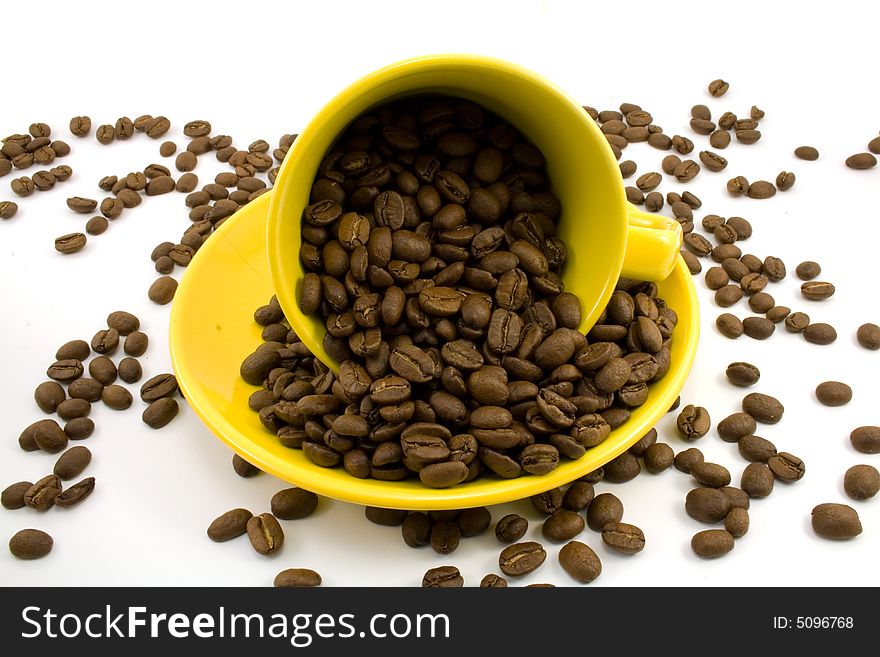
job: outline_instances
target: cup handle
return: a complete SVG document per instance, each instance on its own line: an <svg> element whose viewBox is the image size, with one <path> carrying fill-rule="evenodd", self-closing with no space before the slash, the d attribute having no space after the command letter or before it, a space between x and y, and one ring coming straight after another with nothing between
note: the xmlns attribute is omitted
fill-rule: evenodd
<svg viewBox="0 0 880 657"><path fill-rule="evenodd" d="M680 224L673 219L661 215L643 212L630 204L628 211L628 236L621 276L632 279L648 281L660 281L665 279L673 272L682 244L682 230Z"/></svg>

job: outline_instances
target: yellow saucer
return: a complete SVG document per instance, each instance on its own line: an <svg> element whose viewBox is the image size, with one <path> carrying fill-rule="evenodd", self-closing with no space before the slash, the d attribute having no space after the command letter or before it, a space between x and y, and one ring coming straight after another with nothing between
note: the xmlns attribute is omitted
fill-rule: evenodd
<svg viewBox="0 0 880 657"><path fill-rule="evenodd" d="M618 455L644 435L667 411L682 388L693 363L699 336L699 311L694 285L684 262L680 259L671 277L659 284L660 294L679 315L671 347L672 367L661 381L651 386L650 400L632 413L631 419L599 445L574 462L564 459L559 467L545 476L524 475L512 480L486 476L461 486L438 490L426 488L416 479L398 482L354 478L340 468L326 469L309 462L300 450L286 448L262 426L256 414L248 408L247 399L255 389L239 377L240 362L261 343L261 328L253 320L253 310L269 301L273 291L267 255L267 219L270 194L265 194L228 219L198 252L183 277L172 306L170 325L170 342L173 367L184 396L201 420L236 452L262 470L315 493L355 503L382 507L419 510L469 508L521 499L577 479Z"/></svg>

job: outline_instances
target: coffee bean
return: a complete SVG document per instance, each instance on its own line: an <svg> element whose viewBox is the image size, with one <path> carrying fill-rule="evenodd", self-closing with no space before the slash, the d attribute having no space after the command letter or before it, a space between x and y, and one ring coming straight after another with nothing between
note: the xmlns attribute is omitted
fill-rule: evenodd
<svg viewBox="0 0 880 657"><path fill-rule="evenodd" d="M876 350L880 349L880 326L872 323L865 323L858 328L857 333L857 339L859 343L863 348L876 351Z"/></svg>
<svg viewBox="0 0 880 657"><path fill-rule="evenodd" d="M776 324L786 319L791 314L791 309L784 306L775 306L766 311L766 318Z"/></svg>
<svg viewBox="0 0 880 657"><path fill-rule="evenodd" d="M93 351L99 354L113 354L118 347L120 333L115 329L111 328L98 331L93 337L90 344Z"/></svg>
<svg viewBox="0 0 880 657"><path fill-rule="evenodd" d="M57 407L66 397L65 392L61 385L54 381L49 381L41 383L35 390L34 397L35 401L40 409L47 413L54 413Z"/></svg>
<svg viewBox="0 0 880 657"><path fill-rule="evenodd" d="M742 410L759 422L767 424L775 424L781 419L784 411L783 405L775 398L765 394L759 393L750 393L743 398L742 403Z"/></svg>
<svg viewBox="0 0 880 657"><path fill-rule="evenodd" d="M570 540L583 531L585 524L584 518L576 512L565 509L560 509L547 518L542 526L542 535L549 540L561 542Z"/></svg>
<svg viewBox="0 0 880 657"><path fill-rule="evenodd" d="M70 383L68 387L68 392L71 398L82 399L91 402L100 400L105 385L94 379L86 377L82 377Z"/></svg>
<svg viewBox="0 0 880 657"><path fill-rule="evenodd" d="M676 424L680 435L687 440L693 441L703 437L708 433L711 423L709 415L705 408L692 405L688 405L679 413Z"/></svg>
<svg viewBox="0 0 880 657"><path fill-rule="evenodd" d="M91 452L85 446L75 446L68 450L57 460L53 470L54 474L63 480L70 480L82 473L91 461Z"/></svg>
<svg viewBox="0 0 880 657"><path fill-rule="evenodd" d="M716 320L716 326L721 334L729 338L735 339L743 335L744 329L742 322L735 316L729 313L722 313Z"/></svg>
<svg viewBox="0 0 880 657"><path fill-rule="evenodd" d="M794 186L795 180L795 173L783 171L778 174L776 181L776 187L781 191L788 191Z"/></svg>
<svg viewBox="0 0 880 657"><path fill-rule="evenodd" d="M733 384L739 386L746 387L756 384L760 378L760 372L757 367L748 363L740 362L735 362L727 366L726 373L727 379Z"/></svg>
<svg viewBox="0 0 880 657"><path fill-rule="evenodd" d="M733 550L734 546L734 537L730 532L725 529L713 529L701 531L694 535L691 541L691 545L692 549L696 555L702 558L717 558L723 556Z"/></svg>
<svg viewBox="0 0 880 657"><path fill-rule="evenodd" d="M727 160L721 156L711 151L706 150L699 153L699 157L704 166L711 171L716 172L723 170L727 167Z"/></svg>
<svg viewBox="0 0 880 657"><path fill-rule="evenodd" d="M723 268L715 266L706 271L705 281L708 288L712 290L717 290L729 284L730 280L729 276Z"/></svg>
<svg viewBox="0 0 880 657"><path fill-rule="evenodd" d="M480 588L507 588L508 586L507 580L496 574L488 574L481 579Z"/></svg>
<svg viewBox="0 0 880 657"><path fill-rule="evenodd" d="M204 136L210 134L212 128L210 122L203 120L196 120L188 122L184 126L183 131L185 135L192 138Z"/></svg>
<svg viewBox="0 0 880 657"><path fill-rule="evenodd" d="M784 321L786 329L792 332L798 333L804 331L809 326L810 322L809 316L801 312L794 312L787 316Z"/></svg>
<svg viewBox="0 0 880 657"><path fill-rule="evenodd" d="M18 205L11 201L0 201L0 219L6 220L11 218L17 213L18 209Z"/></svg>
<svg viewBox="0 0 880 657"><path fill-rule="evenodd" d="M667 443L657 443L648 447L644 455L644 459L645 469L652 474L658 474L672 466L674 459L674 454L672 449Z"/></svg>
<svg viewBox="0 0 880 657"><path fill-rule="evenodd" d="M716 124L710 120L699 118L694 118L690 120L690 126L693 131L701 135L710 135L716 128Z"/></svg>
<svg viewBox="0 0 880 657"><path fill-rule="evenodd" d="M651 172L644 174L638 178L636 183L638 188L642 191L650 191L656 188L662 182L662 178L660 174L656 172Z"/></svg>
<svg viewBox="0 0 880 657"><path fill-rule="evenodd" d="M9 550L12 555L19 559L36 559L44 557L51 551L54 542L50 535L40 530L34 529L24 529L13 535L9 542Z"/></svg>
<svg viewBox="0 0 880 657"><path fill-rule="evenodd" d="M53 474L42 478L33 484L24 494L24 501L25 505L39 511L44 511L53 505L55 500L62 491L62 485L59 477Z"/></svg>
<svg viewBox="0 0 880 657"><path fill-rule="evenodd" d="M604 465L605 475L605 480L614 483L624 483L633 479L639 474L641 469L638 459L632 453L625 452Z"/></svg>
<svg viewBox="0 0 880 657"><path fill-rule="evenodd" d="M775 324L764 317L748 317L743 320L743 330L746 335L754 339L761 340L769 338L775 331Z"/></svg>
<svg viewBox="0 0 880 657"><path fill-rule="evenodd" d="M813 323L806 327L802 332L805 340L814 344L823 345L827 345L832 343L836 340L837 336L836 330L830 325L826 323Z"/></svg>
<svg viewBox="0 0 880 657"><path fill-rule="evenodd" d="M853 466L846 471L844 478L844 489L848 496L856 500L865 500L874 497L880 490L880 473L874 466L861 464Z"/></svg>
<svg viewBox="0 0 880 657"><path fill-rule="evenodd" d="M620 522L623 515L623 506L621 502L617 497L610 493L602 493L593 499L587 509L587 523L590 528L595 531L601 531L607 524Z"/></svg>
<svg viewBox="0 0 880 657"><path fill-rule="evenodd" d="M727 442L736 442L744 436L751 434L756 430L757 426L755 419L750 415L746 413L734 413L718 423L717 429L720 437Z"/></svg>
<svg viewBox="0 0 880 657"><path fill-rule="evenodd" d="M880 137L875 137L868 143L867 147L870 152L876 154L880 154Z"/></svg>
<svg viewBox="0 0 880 657"><path fill-rule="evenodd" d="M863 153L865 152L852 155L847 158L845 162L846 166L852 169L861 170L869 169L875 167L877 163L876 157L870 153Z"/></svg>
<svg viewBox="0 0 880 657"><path fill-rule="evenodd" d="M721 97L728 91L729 87L729 83L721 79L716 79L709 83L708 88L709 93L714 97Z"/></svg>
<svg viewBox="0 0 880 657"><path fill-rule="evenodd" d="M738 442L738 446L740 453L746 460L754 462L766 462L777 453L776 447L770 441L755 435L750 434L740 438Z"/></svg>
<svg viewBox="0 0 880 657"><path fill-rule="evenodd" d="M91 408L91 403L84 399L67 399L58 405L56 412L61 419L66 420L87 416L90 412Z"/></svg>
<svg viewBox="0 0 880 657"><path fill-rule="evenodd" d="M501 551L499 558L499 567L506 576L519 577L531 573L543 564L546 558L546 550L537 542L530 541L511 545Z"/></svg>
<svg viewBox="0 0 880 657"><path fill-rule="evenodd" d="M148 336L143 332L135 330L128 334L124 342L123 348L126 354L136 357L142 356L146 351L149 344Z"/></svg>
<svg viewBox="0 0 880 657"><path fill-rule="evenodd" d="M249 511L242 508L236 508L224 513L212 521L207 530L208 537L213 541L218 542L227 541L247 533L247 524L254 515Z"/></svg>
<svg viewBox="0 0 880 657"><path fill-rule="evenodd" d="M178 286L177 281L169 276L160 276L150 287L148 293L148 298L155 303L162 305L169 303L173 298Z"/></svg>
<svg viewBox="0 0 880 657"><path fill-rule="evenodd" d="M467 465L458 461L450 461L450 462L430 464L426 466L419 471L419 477L422 483L432 488L444 488L458 484L462 482L467 478L469 471Z"/></svg>
<svg viewBox="0 0 880 657"><path fill-rule="evenodd" d="M122 386L116 385L112 385L105 387L100 397L105 405L114 410L125 410L131 406L132 402L132 396L130 392Z"/></svg>
<svg viewBox="0 0 880 657"><path fill-rule="evenodd" d="M69 126L70 131L74 136L81 137L88 135L91 130L91 119L87 116L76 116L70 119Z"/></svg>
<svg viewBox="0 0 880 657"><path fill-rule="evenodd" d="M277 552L282 547L284 540L284 532L277 520L272 514L264 513L260 515L252 517L247 521L246 527L246 531L251 544L256 552L262 555L268 555Z"/></svg>
<svg viewBox="0 0 880 657"><path fill-rule="evenodd" d="M809 281L801 284L801 293L806 298L814 301L827 299L833 295L835 291L834 285L827 282Z"/></svg>
<svg viewBox="0 0 880 657"><path fill-rule="evenodd" d="M747 191L747 195L751 198L756 199L765 199L770 198L776 194L776 187L770 182L760 180L750 184Z"/></svg>
<svg viewBox="0 0 880 657"><path fill-rule="evenodd" d="M772 492L774 485L774 476L768 466L763 463L758 462L754 462L747 465L742 474L741 479L740 486L750 498L763 498L768 496Z"/></svg>
<svg viewBox="0 0 880 657"><path fill-rule="evenodd" d="M274 579L273 584L274 588L289 588L316 587L322 585L322 579L319 573L313 570L304 568L289 568L278 573Z"/></svg>
<svg viewBox="0 0 880 657"><path fill-rule="evenodd" d="M75 253L81 250L85 247L87 240L86 235L82 233L70 233L56 238L54 242L55 250L63 254L70 254Z"/></svg>
<svg viewBox="0 0 880 657"><path fill-rule="evenodd" d="M857 511L850 506L834 503L825 503L817 506L811 511L811 524L816 534L823 538L838 540L852 539L862 533L862 527Z"/></svg>
<svg viewBox="0 0 880 657"><path fill-rule="evenodd" d="M854 448L861 453L872 454L880 453L880 427L874 426L862 426L853 430L850 435L850 441Z"/></svg>
<svg viewBox="0 0 880 657"><path fill-rule="evenodd" d="M524 536L528 528L528 521L524 518L516 514L508 514L500 519L496 524L495 529L496 538L503 543L512 543L517 541Z"/></svg>
<svg viewBox="0 0 880 657"><path fill-rule="evenodd" d="M431 531L431 539L430 543L432 548L436 553L445 555L450 554L456 550L460 543L461 536L459 527L457 523L453 521L438 520L434 524Z"/></svg>
<svg viewBox="0 0 880 657"><path fill-rule="evenodd" d="M63 431L70 440L80 440L85 439L91 436L94 430L94 422L89 418L74 418L65 424Z"/></svg>
<svg viewBox="0 0 880 657"><path fill-rule="evenodd" d="M318 503L318 497L313 493L300 488L288 488L277 492L271 499L271 508L272 514L278 518L286 520L298 519L306 517L312 514L316 508Z"/></svg>
<svg viewBox="0 0 880 657"><path fill-rule="evenodd" d="M692 152L694 148L694 144L689 138L679 135L675 135L672 139L672 148L681 154L688 154Z"/></svg>
<svg viewBox="0 0 880 657"><path fill-rule="evenodd" d="M581 583L589 583L593 581L601 574L602 566L598 555L587 545L578 541L571 541L562 548L559 553L559 563L568 574Z"/></svg>
<svg viewBox="0 0 880 657"><path fill-rule="evenodd" d="M734 132L737 139L740 143L748 145L756 143L761 137L761 132L754 129L739 129Z"/></svg>
<svg viewBox="0 0 880 657"><path fill-rule="evenodd" d="M702 462L694 465L691 469L691 475L702 485L714 488L720 488L729 484L732 479L728 470L722 466L714 463Z"/></svg>
<svg viewBox="0 0 880 657"><path fill-rule="evenodd" d="M700 170L700 165L692 160L684 160L675 168L673 174L679 182L686 182L691 180L697 176Z"/></svg>
<svg viewBox="0 0 880 657"><path fill-rule="evenodd" d="M785 452L780 452L769 458L767 464L774 476L778 479L787 483L790 483L801 479L805 472L805 466L802 460L792 454Z"/></svg>
<svg viewBox="0 0 880 657"><path fill-rule="evenodd" d="M688 492L685 502L685 509L688 515L698 521L711 524L724 520L730 509L730 500L726 494L716 488L696 488Z"/></svg>
<svg viewBox="0 0 880 657"><path fill-rule="evenodd" d="M852 398L852 390L850 386L844 383L833 381L826 381L818 385L815 391L816 397L821 403L827 406L841 406L847 404Z"/></svg>
<svg viewBox="0 0 880 657"><path fill-rule="evenodd" d="M695 448L690 448L680 452L675 456L673 464L678 470L687 474L690 474L691 470L695 464L704 462L704 457L701 451Z"/></svg>
<svg viewBox="0 0 880 657"><path fill-rule="evenodd" d="M97 206L97 201L93 199L78 197L71 197L67 199L67 206L72 210L78 213L85 214L93 212Z"/></svg>
<svg viewBox="0 0 880 657"><path fill-rule="evenodd" d="M33 482L21 481L10 485L5 488L0 495L0 503L5 508L11 510L19 509L25 507L24 494L33 486Z"/></svg>
<svg viewBox="0 0 880 657"><path fill-rule="evenodd" d="M144 411L142 415L142 421L151 428L156 429L164 427L177 415L179 408L176 400L165 397L157 400L151 403Z"/></svg>
<svg viewBox="0 0 880 657"><path fill-rule="evenodd" d="M643 550L645 545L645 537L643 531L634 525L619 522L606 525L602 531L602 538L605 545L614 551L622 554L631 555L635 554Z"/></svg>
<svg viewBox="0 0 880 657"><path fill-rule="evenodd" d="M627 160L620 163L619 167L621 175L624 179L632 176L636 171L637 167L636 163L631 160Z"/></svg>

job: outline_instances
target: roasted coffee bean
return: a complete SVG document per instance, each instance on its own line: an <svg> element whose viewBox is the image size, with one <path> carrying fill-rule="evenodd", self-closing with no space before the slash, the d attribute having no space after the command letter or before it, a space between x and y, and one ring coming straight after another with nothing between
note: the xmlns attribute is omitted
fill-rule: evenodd
<svg viewBox="0 0 880 657"><path fill-rule="evenodd" d="M458 524L454 521L449 521L439 520L434 523L431 532L431 547L436 553L445 555L450 554L456 550L460 543L461 534Z"/></svg>
<svg viewBox="0 0 880 657"><path fill-rule="evenodd" d="M742 410L759 422L767 424L775 424L781 419L784 411L784 407L778 400L771 396L760 393L750 393L743 398L742 403Z"/></svg>
<svg viewBox="0 0 880 657"><path fill-rule="evenodd" d="M562 548L559 553L559 563L568 574L581 583L589 583L595 580L601 573L601 562L597 554L587 545L578 541L571 541Z"/></svg>
<svg viewBox="0 0 880 657"><path fill-rule="evenodd" d="M716 124L709 119L693 118L690 122L691 129L698 134L703 135L710 135L716 128Z"/></svg>
<svg viewBox="0 0 880 657"><path fill-rule="evenodd" d="M601 531L607 524L620 522L623 515L623 505L617 497L610 493L602 493L593 499L587 509L587 523L590 528L595 531Z"/></svg>
<svg viewBox="0 0 880 657"><path fill-rule="evenodd" d="M71 398L82 399L91 402L100 400L105 385L94 379L86 377L81 377L69 383L68 392Z"/></svg>
<svg viewBox="0 0 880 657"><path fill-rule="evenodd" d="M18 205L11 201L0 201L0 219L6 220L11 218L17 213L18 209Z"/></svg>
<svg viewBox="0 0 880 657"><path fill-rule="evenodd" d="M794 173L783 171L777 175L776 181L776 187L781 191L789 191L794 185L796 177Z"/></svg>
<svg viewBox="0 0 880 657"><path fill-rule="evenodd" d="M422 588L460 588L464 586L464 580L458 568L453 566L439 566L428 570L422 578Z"/></svg>
<svg viewBox="0 0 880 657"><path fill-rule="evenodd" d="M852 539L862 533L862 526L857 511L850 506L834 503L826 503L816 506L811 512L811 524L816 534L823 538L838 540Z"/></svg>
<svg viewBox="0 0 880 657"><path fill-rule="evenodd" d="M82 233L72 233L58 237L54 240L55 250L63 254L70 254L75 253L81 250L85 247L87 240L86 235Z"/></svg>
<svg viewBox="0 0 880 657"><path fill-rule="evenodd" d="M688 515L698 521L711 524L722 521L727 515L730 509L730 499L724 492L715 488L695 488L688 492L685 502L685 509Z"/></svg>
<svg viewBox="0 0 880 657"><path fill-rule="evenodd" d="M110 385L102 390L101 399L106 406L114 410L126 410L132 405L132 396L130 392L122 386L116 385Z"/></svg>
<svg viewBox="0 0 880 657"><path fill-rule="evenodd" d="M99 235L105 233L109 226L109 223L105 217L99 216L94 216L86 223L85 230L90 235Z"/></svg>
<svg viewBox="0 0 880 657"><path fill-rule="evenodd" d="M5 488L0 495L0 505L7 509L12 510L20 509L25 507L25 502L24 497L26 492L33 486L33 482L22 481L10 485Z"/></svg>
<svg viewBox="0 0 880 657"><path fill-rule="evenodd" d="M157 400L151 403L144 411L142 415L142 419L150 428L157 429L164 427L177 415L179 408L176 400L165 397Z"/></svg>
<svg viewBox="0 0 880 657"><path fill-rule="evenodd" d="M813 301L826 299L832 296L835 292L835 288L833 284L827 282L811 281L801 284L801 292L804 297Z"/></svg>
<svg viewBox="0 0 880 657"><path fill-rule="evenodd" d="M729 284L730 280L729 276L723 268L715 266L706 271L705 281L708 288L712 290L717 290Z"/></svg>
<svg viewBox="0 0 880 657"><path fill-rule="evenodd" d="M47 370L47 376L55 381L64 382L69 382L80 377L83 373L84 369L80 360L72 358L60 359L51 365Z"/></svg>
<svg viewBox="0 0 880 657"><path fill-rule="evenodd" d="M811 343L821 345L827 345L832 343L836 340L837 336L836 330L830 325L826 323L814 323L807 326L802 332L805 340Z"/></svg>
<svg viewBox="0 0 880 657"><path fill-rule="evenodd" d="M24 529L13 535L9 542L9 550L12 555L19 559L36 559L44 557L51 551L54 541L50 535L40 530L34 529Z"/></svg>
<svg viewBox="0 0 880 657"><path fill-rule="evenodd" d="M212 541L219 542L227 541L247 533L247 525L253 516L251 512L242 508L237 508L226 512L214 519L207 529L207 535Z"/></svg>
<svg viewBox="0 0 880 657"><path fill-rule="evenodd" d="M868 144L868 150L872 153L876 154L880 154L880 137L874 137Z"/></svg>
<svg viewBox="0 0 880 657"><path fill-rule="evenodd" d="M407 511L366 506L365 509L365 516L370 522L384 526L400 526L404 521L407 516Z"/></svg>
<svg viewBox="0 0 880 657"><path fill-rule="evenodd" d="M726 190L733 196L738 197L747 193L750 186L748 179L743 176L736 176L728 181L726 185Z"/></svg>
<svg viewBox="0 0 880 657"><path fill-rule="evenodd" d="M550 516L545 520L542 526L542 535L549 540L558 542L567 541L573 538L582 532L585 526L585 521L583 517L576 512L565 509L561 509Z"/></svg>
<svg viewBox="0 0 880 657"><path fill-rule="evenodd" d="M516 514L508 514L500 519L496 524L495 529L496 538L503 543L512 543L517 541L524 536L528 528L528 521L524 518Z"/></svg>
<svg viewBox="0 0 880 657"><path fill-rule="evenodd" d="M260 554L265 555L271 554L278 551L282 547L284 540L284 532L277 520L272 514L266 513L248 519L246 526L246 531L254 550Z"/></svg>
<svg viewBox="0 0 880 657"><path fill-rule="evenodd" d="M858 328L857 333L857 339L859 343L863 348L876 351L876 350L880 349L880 326L872 323L865 323Z"/></svg>
<svg viewBox="0 0 880 657"><path fill-rule="evenodd" d="M768 459L767 464L774 476L778 479L787 483L793 482L801 479L805 472L805 465L801 459L787 452L779 452Z"/></svg>
<svg viewBox="0 0 880 657"><path fill-rule="evenodd" d="M691 447L676 454L673 463L676 469L686 474L690 474L691 470L697 463L701 463L705 460L703 457L703 453L695 447Z"/></svg>
<svg viewBox="0 0 880 657"><path fill-rule="evenodd" d="M704 166L711 171L716 172L723 170L727 167L727 160L723 157L711 151L705 151L699 152L699 157Z"/></svg>
<svg viewBox="0 0 880 657"><path fill-rule="evenodd" d="M135 330L127 335L124 342L123 349L125 353L131 356L138 357L145 353L149 344L148 336L143 332Z"/></svg>
<svg viewBox="0 0 880 657"><path fill-rule="evenodd" d="M61 479L66 481L72 479L82 473L91 461L92 455L88 448L81 446L75 446L63 453L56 462L52 472Z"/></svg>
<svg viewBox="0 0 880 657"><path fill-rule="evenodd" d="M765 199L770 198L776 194L776 187L770 182L759 180L750 184L747 191L747 195L751 198L756 199ZM737 135L739 139L740 132L747 132L745 131L739 131Z"/></svg>
<svg viewBox="0 0 880 657"><path fill-rule="evenodd" d="M177 281L169 276L160 276L150 287L148 293L148 298L155 303L162 305L169 303L173 298L178 286Z"/></svg>
<svg viewBox="0 0 880 657"><path fill-rule="evenodd" d="M488 574L481 579L480 588L507 588L508 586L507 580L496 574Z"/></svg>
<svg viewBox="0 0 880 657"><path fill-rule="evenodd" d="M91 403L84 399L67 399L58 405L56 412L61 419L66 420L87 416L90 412L91 408Z"/></svg>
<svg viewBox="0 0 880 657"><path fill-rule="evenodd" d="M140 391L140 396L143 401L149 403L165 397L172 397L177 393L178 389L177 381L174 375L169 373L154 376L142 385Z"/></svg>
<svg viewBox="0 0 880 657"><path fill-rule="evenodd" d="M744 328L741 320L735 316L729 313L725 313L718 316L716 320L716 326L721 334L729 338L735 339L741 336L744 332Z"/></svg>
<svg viewBox="0 0 880 657"><path fill-rule="evenodd" d="M817 400L827 406L841 406L847 404L852 398L852 390L850 386L844 383L833 381L826 381L817 386L815 392Z"/></svg>
<svg viewBox="0 0 880 657"><path fill-rule="evenodd" d="M726 373L727 378L732 384L743 387L747 387L756 384L760 378L760 372L758 368L748 363L740 362L735 362L727 366Z"/></svg>
<svg viewBox="0 0 880 657"><path fill-rule="evenodd" d="M274 588L291 588L316 587L322 585L322 579L319 573L313 570L305 568L289 568L278 573L274 579L273 584Z"/></svg>
<svg viewBox="0 0 880 657"><path fill-rule="evenodd" d="M92 350L99 354L113 354L118 346L120 333L114 328L100 330L96 333L91 340L91 346Z"/></svg>
<svg viewBox="0 0 880 657"><path fill-rule="evenodd" d="M736 442L745 436L752 434L756 431L757 427L756 420L749 413L740 412L730 415L717 424L718 435L726 442Z"/></svg>
<svg viewBox="0 0 880 657"><path fill-rule="evenodd" d="M748 511L743 508L732 508L725 519L724 524L725 530L729 532L734 538L740 538L748 532L750 522Z"/></svg>
<svg viewBox="0 0 880 657"><path fill-rule="evenodd" d="M876 157L870 153L863 152L852 155L847 158L845 162L846 166L852 169L861 170L869 169L875 167L877 163Z"/></svg>
<svg viewBox="0 0 880 657"><path fill-rule="evenodd" d="M862 464L853 466L847 470L844 476L844 489L848 496L856 500L866 500L874 497L880 490L880 473L874 466Z"/></svg>
<svg viewBox="0 0 880 657"><path fill-rule="evenodd" d="M633 479L640 474L641 468L637 457L629 452L625 452L605 464L604 468L605 474L605 480L614 483L624 483Z"/></svg>
<svg viewBox="0 0 880 657"><path fill-rule="evenodd" d="M299 519L311 515L317 507L318 501L318 496L311 492L300 488L288 488L277 492L271 499L271 510L273 515L278 518L285 520Z"/></svg>
<svg viewBox="0 0 880 657"><path fill-rule="evenodd" d="M647 471L652 474L657 474L664 471L674 464L674 454L672 449L667 443L655 443L647 448L644 454L644 464Z"/></svg>
<svg viewBox="0 0 880 657"><path fill-rule="evenodd" d="M784 322L785 328L791 332L803 332L810 324L810 320L809 316L801 312L795 312L790 314L785 318Z"/></svg>
<svg viewBox="0 0 880 657"><path fill-rule="evenodd" d="M723 556L733 550L735 541L733 535L725 529L712 529L701 531L694 535L691 541L691 545L692 549L696 555L702 558L717 558Z"/></svg>
<svg viewBox="0 0 880 657"><path fill-rule="evenodd" d="M721 97L728 91L729 87L729 83L721 79L716 79L709 83L708 88L709 93L714 97Z"/></svg>
<svg viewBox="0 0 880 657"><path fill-rule="evenodd" d="M880 453L880 427L874 426L862 426L853 430L850 435L850 441L854 448L861 453L872 454Z"/></svg>
<svg viewBox="0 0 880 657"><path fill-rule="evenodd" d="M680 435L687 440L693 441L703 437L708 433L711 423L709 415L705 408L688 404L679 414L677 421L677 427Z"/></svg>
<svg viewBox="0 0 880 657"><path fill-rule="evenodd" d="M506 576L519 577L531 573L543 564L547 556L543 546L536 542L529 541L512 545L501 551L499 558L499 567Z"/></svg>
<svg viewBox="0 0 880 657"><path fill-rule="evenodd" d="M54 381L49 381L41 383L35 390L34 397L38 407L46 413L54 413L57 407L66 397L65 392L61 385Z"/></svg>
<svg viewBox="0 0 880 657"><path fill-rule="evenodd" d="M760 313L765 313L775 305L775 299L769 294L765 292L758 292L749 297L748 303L751 310Z"/></svg>
<svg viewBox="0 0 880 657"><path fill-rule="evenodd" d="M645 537L643 531L634 525L619 522L606 525L602 531L602 539L605 545L614 551L622 554L631 555L636 554L644 549L645 543Z"/></svg>
<svg viewBox="0 0 880 657"><path fill-rule="evenodd" d="M804 160L813 161L819 159L819 154L818 150L813 147L809 146L799 146L794 151L794 155L798 158Z"/></svg>
<svg viewBox="0 0 880 657"><path fill-rule="evenodd" d="M75 418L66 423L63 430L70 440L80 440L85 439L91 436L94 430L94 422L89 418Z"/></svg>
<svg viewBox="0 0 880 657"><path fill-rule="evenodd" d="M701 484L713 488L720 488L729 484L732 479L728 470L722 466L714 463L702 462L694 465L691 469L691 475Z"/></svg>
<svg viewBox="0 0 880 657"><path fill-rule="evenodd" d="M769 338L775 331L775 324L764 317L747 317L742 320L744 333L749 337L759 340L763 340Z"/></svg>
<svg viewBox="0 0 880 657"><path fill-rule="evenodd" d="M42 478L33 484L24 494L24 501L25 505L38 511L44 511L51 507L62 490L62 486L60 478L56 475L52 474Z"/></svg>
<svg viewBox="0 0 880 657"><path fill-rule="evenodd" d="M748 465L744 470L741 477L740 487L751 498L763 498L768 496L772 492L774 485L774 476L768 466L763 463L753 462Z"/></svg>
<svg viewBox="0 0 880 657"><path fill-rule="evenodd" d="M402 534L405 543L409 546L415 548L425 546L430 544L431 529L431 521L425 513L415 512L406 516L401 526Z"/></svg>

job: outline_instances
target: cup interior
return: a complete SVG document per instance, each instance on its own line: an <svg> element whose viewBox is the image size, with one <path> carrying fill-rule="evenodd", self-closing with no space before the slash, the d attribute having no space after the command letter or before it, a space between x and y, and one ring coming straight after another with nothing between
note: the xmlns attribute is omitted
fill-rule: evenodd
<svg viewBox="0 0 880 657"><path fill-rule="evenodd" d="M568 259L562 274L566 289L582 301L582 333L591 328L609 299L619 275L626 246L627 225L625 201L618 165L602 134L583 108L559 88L532 72L509 63L489 58L450 55L425 57L394 64L360 79L331 100L298 136L279 172L270 203L268 227L268 256L277 297L294 330L317 357L335 369L336 364L322 346L325 329L319 317L302 315L297 301L305 272L300 259L300 224L303 210L308 204L312 182L327 151L352 121L369 109L403 97L422 94L440 94L466 99L477 103L509 122L544 153L551 189L563 205L557 231L568 247Z"/></svg>

